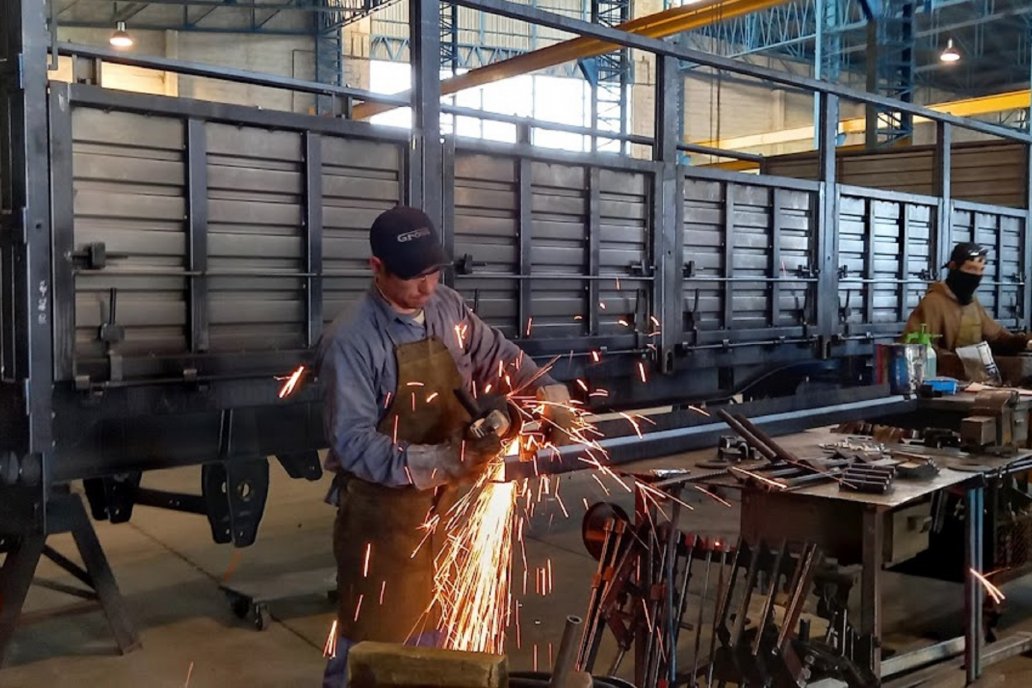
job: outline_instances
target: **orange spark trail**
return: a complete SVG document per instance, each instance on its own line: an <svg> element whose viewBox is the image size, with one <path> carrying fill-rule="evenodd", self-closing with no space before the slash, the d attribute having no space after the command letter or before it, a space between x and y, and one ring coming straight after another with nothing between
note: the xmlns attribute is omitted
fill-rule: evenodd
<svg viewBox="0 0 1032 688"><path fill-rule="evenodd" d="M354 617L354 621L358 622L357 621L359 617L363 600L364 594L360 594L357 602Z"/></svg>
<svg viewBox="0 0 1032 688"><path fill-rule="evenodd" d="M695 489L699 491L729 508L731 508L732 504L715 494L698 485L694 485Z"/></svg>
<svg viewBox="0 0 1032 688"><path fill-rule="evenodd" d="M646 374L643 361L638 361L637 366L638 366L639 376L643 384L647 382Z"/></svg>
<svg viewBox="0 0 1032 688"><path fill-rule="evenodd" d="M363 578L366 578L368 576L371 553L371 543L366 543L363 566Z"/></svg>
<svg viewBox="0 0 1032 688"><path fill-rule="evenodd" d="M278 394L278 398L282 399L289 395L294 391L299 380L305 369L305 365L301 365L296 369L295 369L283 385Z"/></svg>
<svg viewBox="0 0 1032 688"><path fill-rule="evenodd" d="M1002 591L985 577L973 568L968 569L974 578L983 585L989 595L994 601L996 604L1000 604L1005 599L1006 599Z"/></svg>
<svg viewBox="0 0 1032 688"><path fill-rule="evenodd" d="M379 605L382 606L385 594L386 580L381 582L381 589L379 595Z"/></svg>
<svg viewBox="0 0 1032 688"><path fill-rule="evenodd" d="M323 657L328 658L336 658L337 640L337 627L338 621L334 618L323 649Z"/></svg>

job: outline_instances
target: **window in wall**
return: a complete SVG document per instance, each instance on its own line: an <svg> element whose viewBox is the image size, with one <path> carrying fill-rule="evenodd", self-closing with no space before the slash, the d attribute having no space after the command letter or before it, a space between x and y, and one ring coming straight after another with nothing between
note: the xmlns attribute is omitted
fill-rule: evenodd
<svg viewBox="0 0 1032 688"><path fill-rule="evenodd" d="M587 83L580 79L538 75L521 75L473 89L469 89L444 98L443 102L463 107L508 115L527 117L577 126L589 126L591 90ZM441 115L441 128L444 133L455 133L460 136L507 142L516 142L516 126L508 123L461 116ZM409 64L372 60L370 67L370 89L380 93L397 93L410 89L411 75ZM580 134L535 128L533 132L533 143L540 146L576 151L590 150L590 138ZM373 123L407 128L411 126L411 108L400 108L371 117ZM442 72L442 80L451 74Z"/></svg>

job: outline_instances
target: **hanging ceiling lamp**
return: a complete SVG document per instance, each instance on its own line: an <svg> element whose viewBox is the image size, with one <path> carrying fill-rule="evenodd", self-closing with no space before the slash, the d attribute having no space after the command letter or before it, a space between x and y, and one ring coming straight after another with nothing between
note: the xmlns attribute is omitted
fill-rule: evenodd
<svg viewBox="0 0 1032 688"><path fill-rule="evenodd" d="M945 63L953 63L957 62L961 59L961 55L954 46L953 38L949 38L946 47L940 55L940 60Z"/></svg>
<svg viewBox="0 0 1032 688"><path fill-rule="evenodd" d="M134 39L126 30L126 26L124 21L119 21L116 25L116 29L109 39L110 46L120 49L126 49L134 46Z"/></svg>

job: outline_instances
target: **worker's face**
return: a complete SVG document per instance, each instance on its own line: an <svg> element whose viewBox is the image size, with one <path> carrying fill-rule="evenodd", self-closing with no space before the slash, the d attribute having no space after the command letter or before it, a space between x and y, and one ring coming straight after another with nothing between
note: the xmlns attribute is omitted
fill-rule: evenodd
<svg viewBox="0 0 1032 688"><path fill-rule="evenodd" d="M435 269L412 279L402 279L390 273L379 258L374 257L370 259L370 264L374 272L376 283L383 295L396 307L404 311L417 311L423 308L438 286L440 278L440 269Z"/></svg>
<svg viewBox="0 0 1032 688"><path fill-rule="evenodd" d="M985 258L982 256L965 261L959 268L960 271L969 274L980 276L984 274L986 266Z"/></svg>

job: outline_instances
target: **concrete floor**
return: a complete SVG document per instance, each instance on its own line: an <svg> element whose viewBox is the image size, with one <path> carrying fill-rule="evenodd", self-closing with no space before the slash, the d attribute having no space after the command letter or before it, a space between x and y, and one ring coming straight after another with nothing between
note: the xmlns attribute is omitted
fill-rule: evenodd
<svg viewBox="0 0 1032 688"><path fill-rule="evenodd" d="M332 566L330 535L333 513L322 501L328 479L315 483L291 480L274 463L269 502L256 545L242 550L212 543L207 523L202 517L138 507L130 524L98 524L98 531L144 645L141 650L120 657L100 611L46 620L19 628L0 678L0 688L105 686L111 688L157 688L189 685L194 688L246 686L318 686L323 666L321 650L333 616L332 603L319 594L270 604L273 624L262 633L234 617L218 585L225 580L238 584L288 573ZM583 614L595 562L584 552L579 531L585 498L591 503L607 496L589 474L563 476L560 495L571 516L566 520L554 498L536 513L526 541L530 567L552 563L555 590L549 596L521 596L522 647L509 649L511 670L532 670L536 652L541 669L548 666L549 646L558 644L566 614ZM961 586L886 574L884 601L887 645L912 646L918 636L945 638L960 633ZM734 538L739 514L699 494L691 498L697 509L684 515L684 527L704 534ZM1032 588L1025 579L1006 586L1009 608L1003 624L1032 627ZM991 669L984 685L1032 686L1032 660L1017 658ZM199 468L148 473L146 486L196 492L199 487ZM29 612L67 603L68 598L35 586L26 605ZM631 510L630 495L611 480L604 480L613 500ZM70 576L45 561L37 574L71 584ZM50 541L60 552L76 557L70 536L58 536ZM607 669L612 648L605 646L598 666ZM632 669L628 660L619 673L625 677ZM956 674L948 684L960 685Z"/></svg>

